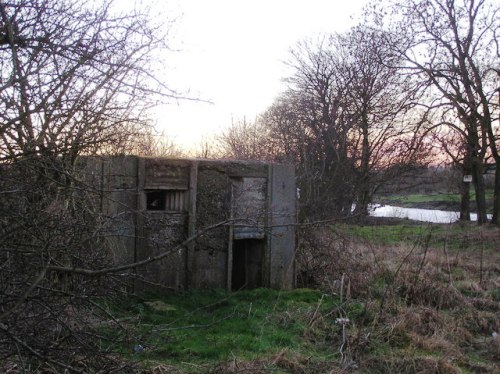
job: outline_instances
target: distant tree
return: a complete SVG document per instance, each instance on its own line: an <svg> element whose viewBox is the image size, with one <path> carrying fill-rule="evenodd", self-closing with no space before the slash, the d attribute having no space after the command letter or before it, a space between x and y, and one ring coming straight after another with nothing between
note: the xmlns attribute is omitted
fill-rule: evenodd
<svg viewBox="0 0 500 374"><path fill-rule="evenodd" d="M241 120L233 120L230 126L219 135L217 143L220 157L225 158L230 158L242 160L258 160L265 161L273 159L272 153L269 147L268 137L269 129L263 125L261 121L256 120L251 122L244 118Z"/></svg>
<svg viewBox="0 0 500 374"><path fill-rule="evenodd" d="M274 160L294 164L304 173L308 175L308 166L304 163L308 160L307 153L308 143L307 128L302 126L303 116L306 114L301 110L300 95L299 96L290 91L283 93L280 97L276 98L273 104L263 113L259 116L258 121L269 130L266 138Z"/></svg>
<svg viewBox="0 0 500 374"><path fill-rule="evenodd" d="M290 143L298 147L293 153L296 157L301 193L301 210L303 217L316 218L324 218L334 216L350 216L354 195L354 159L350 151L352 143L352 124L349 117L348 106L345 100L349 87L340 79L338 67L338 56L334 47L334 37L326 36L317 41L303 41L291 50L289 65L295 72L287 79L290 88L276 103L264 117L273 132L273 138L282 150L290 147Z"/></svg>
<svg viewBox="0 0 500 374"><path fill-rule="evenodd" d="M393 51L405 59L407 71L422 77L428 84L427 94L420 99L433 111L439 110L442 116L437 124L451 127L464 141L463 151L470 163L476 195L479 224L486 222L485 189L483 175L485 160L489 152L496 163L493 222L500 223L500 170L499 139L494 130L494 123L498 121L498 89L499 53L498 36L500 13L498 3L487 0L412 0L395 2L389 10L391 15L393 31L392 35L403 41L404 49L396 47L389 39L387 44L393 46Z"/></svg>
<svg viewBox="0 0 500 374"><path fill-rule="evenodd" d="M344 35L340 35L335 38L335 52L337 56L337 78L347 87L343 99L348 112L348 119L352 127L352 152L356 167L356 208L355 213L364 215L368 214L368 206L376 189L390 181L387 171L397 165L408 165L424 159L419 151L422 146L420 135L421 122L414 110L416 103L415 99L420 87L411 77L404 76L397 67L402 63L400 56L393 53L385 43L384 31L377 31L364 26L357 26Z"/></svg>
<svg viewBox="0 0 500 374"><path fill-rule="evenodd" d="M146 157L180 158L184 156L183 151L164 133L156 132L154 128L149 127L145 129L139 134L122 145L121 149L117 149L118 154L131 154Z"/></svg>
<svg viewBox="0 0 500 374"><path fill-rule="evenodd" d="M422 162L423 156L419 128L421 122L413 109L418 86L410 78L402 76L392 65L396 65L397 57L385 46L383 37L378 32L359 26L342 35L327 35L317 42L303 41L291 53L290 65L296 72L287 80L290 87L259 119L271 130L266 138L275 158L297 164L299 183L304 214L350 215L352 204L356 203L356 214L368 215L368 206L375 191L412 165ZM318 211L317 206L325 208Z"/></svg>

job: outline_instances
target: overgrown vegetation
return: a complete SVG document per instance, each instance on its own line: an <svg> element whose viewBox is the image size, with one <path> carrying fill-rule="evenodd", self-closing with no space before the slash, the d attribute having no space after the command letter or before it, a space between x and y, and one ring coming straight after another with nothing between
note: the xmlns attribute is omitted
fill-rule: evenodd
<svg viewBox="0 0 500 374"><path fill-rule="evenodd" d="M102 314L93 304L93 297L112 294L130 283L130 276L121 271L116 283L113 277L78 275L72 271L77 267L98 270L116 265L109 238L117 215L105 214L95 184L89 183L81 168L79 156L139 152L152 133L146 111L155 103L165 101L176 96L154 72L156 62L151 56L167 49L166 28L153 23L146 7L130 15L117 14L111 1L99 2L26 0L2 1L0 6L0 193L0 372L81 372L125 370L121 363L100 351L95 328ZM68 268L66 273L56 267Z"/></svg>
<svg viewBox="0 0 500 374"><path fill-rule="evenodd" d="M109 337L103 343L109 352L119 352L122 358L136 362L136 370L153 373L174 372L203 373L277 372L292 373L358 372L363 373L494 373L499 371L500 349L500 258L497 245L500 232L496 227L434 225L430 227L399 222L399 224L358 227L345 225L302 233L298 258L298 280L300 288L290 291L260 289L231 293L221 290L195 291L121 299L117 301L103 300L101 306L118 320L102 326L102 333ZM478 248L471 248L471 242L479 242Z"/></svg>
<svg viewBox="0 0 500 374"><path fill-rule="evenodd" d="M498 253L498 240L500 233L496 227L486 227L481 230L473 230L472 226L444 225L423 226L402 223L394 225L355 227L344 226L333 233L327 230L315 234L316 242L314 256L299 259L302 265L301 280L309 282L314 281L319 287L326 288L338 293L343 288L352 299L363 304L369 312L369 341L355 352L354 358L363 372L452 372L499 372L500 342L497 334L500 327L499 318L500 257ZM477 243L476 248L472 247L471 243Z"/></svg>

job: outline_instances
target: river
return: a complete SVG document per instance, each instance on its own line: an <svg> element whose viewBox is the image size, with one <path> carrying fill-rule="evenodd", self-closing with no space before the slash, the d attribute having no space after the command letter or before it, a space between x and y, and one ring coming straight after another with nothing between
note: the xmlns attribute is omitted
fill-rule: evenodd
<svg viewBox="0 0 500 374"><path fill-rule="evenodd" d="M376 217L391 217L408 219L425 222L438 223L452 223L458 221L459 217L459 212L413 208L407 208L388 205L383 205L375 204L371 206L370 215ZM471 212L471 221L477 221L477 214ZM491 219L491 215L488 215L488 219Z"/></svg>

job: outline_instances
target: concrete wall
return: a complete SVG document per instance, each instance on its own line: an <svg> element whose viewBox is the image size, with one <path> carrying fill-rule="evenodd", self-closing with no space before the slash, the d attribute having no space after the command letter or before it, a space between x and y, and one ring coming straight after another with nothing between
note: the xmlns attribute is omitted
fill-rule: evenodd
<svg viewBox="0 0 500 374"><path fill-rule="evenodd" d="M191 256L191 265L189 271L190 282L188 286L196 288L222 288L226 287L227 261L227 253L229 230L227 225L211 230L196 240L195 246ZM196 208L196 230L201 230L229 219L229 180L228 175L218 168L200 163L198 170Z"/></svg>
<svg viewBox="0 0 500 374"><path fill-rule="evenodd" d="M233 266L243 266L233 262L246 260L248 286L270 286L276 288L293 288L294 274L293 266L295 243L294 231L296 194L293 167L255 162L177 160L129 157L112 157L92 161L86 169L90 179L101 192L98 201L102 212L111 218L110 230L116 261L120 263L138 261L171 251L164 259L137 270L136 275L144 281L136 284L137 290L170 288L174 289L193 288L231 288ZM174 207L176 211L154 210L149 206L148 193L162 190L182 195L182 201ZM229 223L209 231L184 248L172 251L175 246L204 229L221 222ZM233 256L233 247L239 251L235 260ZM237 226L228 225L236 219Z"/></svg>
<svg viewBox="0 0 500 374"><path fill-rule="evenodd" d="M141 170L137 188L140 202L137 213L139 238L136 249L138 261L169 252L163 259L152 263L146 267L138 269L138 274L142 280L141 286L150 289L171 288L177 290L185 288L187 280L186 275L186 262L187 248L172 250L188 237L188 204L181 211L155 210L148 210L147 203L147 192L152 190L189 191L189 179L191 163L185 160L173 160L166 163L164 159L149 158L140 160L139 164Z"/></svg>
<svg viewBox="0 0 500 374"><path fill-rule="evenodd" d="M232 184L231 201L232 217L235 221L235 225L233 233L233 239L263 239L265 236L265 230L267 206L267 178L243 177L236 178L234 177L230 179Z"/></svg>
<svg viewBox="0 0 500 374"><path fill-rule="evenodd" d="M87 158L78 165L88 187L87 193L95 211L103 215L103 220L106 224L104 231L113 253L114 261L118 264L132 263L135 259L136 224L137 196L137 167L138 159L134 157L95 158Z"/></svg>
<svg viewBox="0 0 500 374"><path fill-rule="evenodd" d="M187 237L187 226L188 218L187 213L144 212L143 230L142 232L144 236L143 244L137 252L137 259L140 261L169 251L169 255L158 261L153 262L146 267L139 268L138 273L142 278L144 282L144 286L149 289L154 288L160 289L166 287L177 290L185 288L186 278L186 265L185 261L186 255L186 249L184 248L173 250L176 246L184 241Z"/></svg>

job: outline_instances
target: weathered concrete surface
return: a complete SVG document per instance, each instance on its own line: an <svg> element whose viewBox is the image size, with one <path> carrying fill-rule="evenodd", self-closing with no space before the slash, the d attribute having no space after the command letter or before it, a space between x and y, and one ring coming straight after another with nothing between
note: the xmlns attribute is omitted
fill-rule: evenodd
<svg viewBox="0 0 500 374"><path fill-rule="evenodd" d="M270 182L271 186L270 191L271 202L270 207L270 218L269 222L271 233L269 240L270 254L270 287L281 289L292 288L294 284L295 226L296 220L296 188L293 168L288 165L273 165L271 173Z"/></svg>
<svg viewBox="0 0 500 374"><path fill-rule="evenodd" d="M250 288L262 286L270 286L276 288L292 288L294 280L294 261L295 239L294 234L296 193L293 167L256 162L189 160L175 160L156 158L110 157L101 159L92 158L87 167L87 178L98 193L95 203L103 214L110 219L110 238L117 263L131 263L172 251L162 260L137 269L136 274L144 281L136 284L137 290L171 288L233 288L232 283ZM161 195L167 199L182 193L183 203L174 205L165 204L164 210L148 210L147 193L153 194L155 202ZM206 233L184 248L174 251L174 247L207 227L223 222L227 223Z"/></svg>
<svg viewBox="0 0 500 374"><path fill-rule="evenodd" d="M155 212L144 212L144 226L143 230L144 238L144 243L141 251L137 253L139 261L165 253L171 252L161 260L152 263L146 267L138 269L138 273L143 279L147 288L153 287L161 290L161 286L172 288L178 290L184 288L186 280L185 266L186 249L182 248L174 251L173 248L184 241L187 236L187 223L188 217L187 213L167 213L153 211Z"/></svg>
<svg viewBox="0 0 500 374"><path fill-rule="evenodd" d="M159 158L145 158L145 165L144 188L147 189L187 189L189 185L189 175L191 162L188 160L168 160L167 163L165 159Z"/></svg>
<svg viewBox="0 0 500 374"><path fill-rule="evenodd" d="M99 184L92 186L100 190L101 208L102 213L109 219L108 239L112 247L114 260L117 264L130 263L135 260L136 213L137 205L137 167L138 159L135 157L111 157L99 159L98 165L100 177L93 180Z"/></svg>
<svg viewBox="0 0 500 374"><path fill-rule="evenodd" d="M200 170L211 170L218 171L230 177L244 177L267 178L268 164L263 162L239 161L229 161L207 160L199 161L199 166Z"/></svg>
<svg viewBox="0 0 500 374"><path fill-rule="evenodd" d="M227 249L229 237L229 230L227 226L222 226L208 232L197 240L194 251L190 257L192 262L190 268L191 272L189 286L196 288L222 288L226 287L227 267ZM219 168L206 167L202 163L198 170L197 202L196 209L196 216L197 230L202 230L206 227L226 221L230 218L230 200L229 189L230 185L228 176Z"/></svg>
<svg viewBox="0 0 500 374"><path fill-rule="evenodd" d="M233 233L234 240L243 239L263 239L265 234L267 178L243 177L239 178L231 178L232 188L231 200L232 210L232 217L235 221L235 225Z"/></svg>

